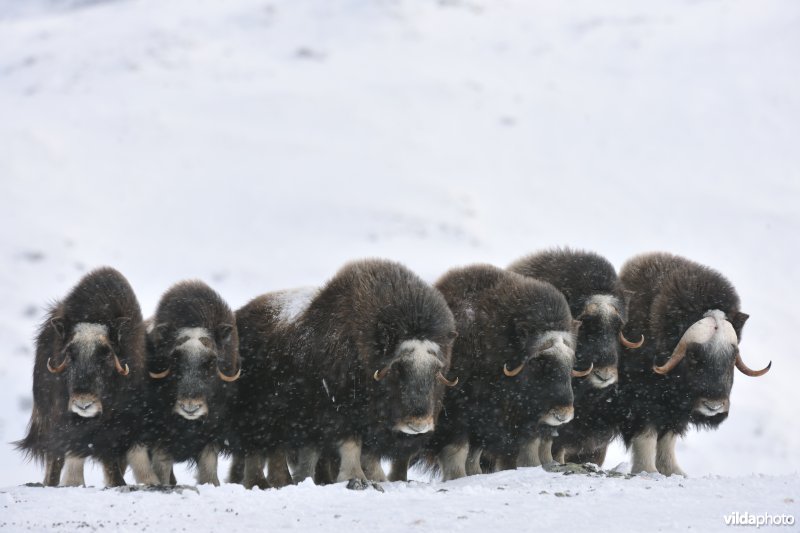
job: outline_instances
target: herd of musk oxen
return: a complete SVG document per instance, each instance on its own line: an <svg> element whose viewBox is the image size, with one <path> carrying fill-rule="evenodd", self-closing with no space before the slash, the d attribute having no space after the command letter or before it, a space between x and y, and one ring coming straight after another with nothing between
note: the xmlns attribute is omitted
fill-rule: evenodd
<svg viewBox="0 0 800 533"><path fill-rule="evenodd" d="M690 426L717 427L728 415L735 368L749 376L761 376L770 369L752 370L744 363L738 347L746 316L733 285L717 271L669 253L651 253L629 259L618 276L610 262L594 253L559 248L523 257L505 269L483 264L452 269L431 286L398 262L364 259L346 265L321 288L278 291L258 296L234 313L215 290L200 281L182 281L165 292L152 318L144 321L133 288L117 270L105 267L87 274L65 298L53 305L39 329L33 375L33 410L27 436L16 444L27 455L45 464L44 485L83 486L85 459L101 461L107 486L122 485L129 465L138 484L175 485L174 462L190 461L197 466L197 482L219 484L217 463L220 452L232 456L229 481L252 487L279 487L311 477L317 483L348 482L348 488L367 488L387 479L381 461L391 463L388 480L406 480L409 466L419 464L447 480L497 470L563 463L603 463L608 444L619 435L632 452L632 471L683 474L675 458L675 442Z"/></svg>

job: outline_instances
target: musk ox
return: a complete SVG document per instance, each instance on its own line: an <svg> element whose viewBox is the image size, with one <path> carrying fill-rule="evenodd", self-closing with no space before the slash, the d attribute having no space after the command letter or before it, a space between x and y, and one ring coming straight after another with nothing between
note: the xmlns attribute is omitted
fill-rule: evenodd
<svg viewBox="0 0 800 533"><path fill-rule="evenodd" d="M197 483L219 485L217 473L217 457L225 441L228 424L229 409L233 393L231 384L240 376L238 348L239 344L234 314L218 293L201 281L184 281L173 286L162 296L147 333L147 365L150 379L148 389L150 411L148 419L147 444L151 448L154 470L161 484L173 484L172 467L174 462L191 461L197 464Z"/></svg>
<svg viewBox="0 0 800 533"><path fill-rule="evenodd" d="M146 483L154 482L145 448L139 444L144 404L144 329L139 305L130 284L117 270L106 267L88 273L64 299L52 305L38 332L33 377L33 408L27 436L16 445L32 459L45 462L45 486L57 486L65 463L67 468L61 485L84 486L83 466L86 458L93 457L102 463L106 486L120 486L125 484L123 477L126 462L130 462L137 480Z"/></svg>
<svg viewBox="0 0 800 533"><path fill-rule="evenodd" d="M691 426L715 428L728 416L730 391L733 383L734 366L748 376L760 376L768 371L772 363L758 372L745 366L739 351L742 329L748 315L740 311L740 300L732 284L718 272L684 258L664 253L650 253L633 258L623 266L620 278L626 290L632 291L625 333L643 332L648 341L640 352L624 354L620 363L619 402L622 434L626 444L632 448L632 472L659 472L665 475L683 474L675 458L675 441Z"/></svg>
<svg viewBox="0 0 800 533"><path fill-rule="evenodd" d="M608 445L618 432L618 425L614 411L619 358L622 345L632 349L640 347L644 341L642 337L635 343L626 339L621 331L626 319L627 295L623 290L613 265L606 259L596 253L566 249L555 249L526 256L510 264L508 270L530 277L551 283L566 297L572 313L581 323L577 339L576 360L578 369L593 369L587 377L573 378L575 417L571 422L558 429L558 435L553 441L543 440L540 461L546 465L554 455L559 462L590 462L602 465Z"/></svg>
<svg viewBox="0 0 800 533"><path fill-rule="evenodd" d="M285 449L294 450L294 481L314 476L319 456L333 456L338 467L336 481L350 480L349 488L367 488L368 482L386 479L378 459L401 453L406 457L420 448L436 425L445 386L456 384L447 378L455 330L453 317L443 297L404 266L385 260L364 260L348 264L300 307L288 302L285 293L271 293L255 299L237 312L237 322L242 336L243 374L239 404L248 429L236 437L245 446L245 479L251 482L258 477L264 455L277 457L276 467L284 469ZM251 378L266 384L259 390L244 387ZM278 478L285 480L286 472L280 472Z"/></svg>
<svg viewBox="0 0 800 533"><path fill-rule="evenodd" d="M572 376L581 374L573 370L575 334L580 322L573 321L565 297L552 285L487 265L476 265L449 271L435 285L444 296L455 316L458 335L453 348L452 374L459 376L459 386L447 391L440 421L429 450L436 456L444 481L480 472L481 453L485 454L500 468L536 465L541 437L551 434L554 428L570 421L573 416Z"/></svg>
<svg viewBox="0 0 800 533"><path fill-rule="evenodd" d="M242 484L247 488L283 487L293 480L287 466L287 443L292 435L298 435L298 416L303 405L303 378L296 368L292 353L303 334L295 323L319 292L316 288L309 287L272 292L256 297L236 312L236 321L239 334L242 376L237 385L232 415L234 452L229 481ZM268 477L263 476L268 461Z"/></svg>

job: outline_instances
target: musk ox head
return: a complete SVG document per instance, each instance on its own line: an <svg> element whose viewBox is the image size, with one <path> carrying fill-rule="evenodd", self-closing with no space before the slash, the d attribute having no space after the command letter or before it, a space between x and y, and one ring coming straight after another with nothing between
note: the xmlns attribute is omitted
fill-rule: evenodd
<svg viewBox="0 0 800 533"><path fill-rule="evenodd" d="M586 372L580 372L573 369L575 362L575 331L550 330L537 335L529 335L523 328L517 339L521 349L520 359L504 365L503 372L506 377L514 380L515 396L519 395L525 409L534 410L533 415L538 424L548 426L558 426L571 421L574 416L572 381L572 377L585 376ZM574 327L576 330L581 323L577 322Z"/></svg>
<svg viewBox="0 0 800 533"><path fill-rule="evenodd" d="M185 327L176 329L167 324L158 324L148 333L149 341L158 355L151 365L150 378L164 380L161 385L167 389L167 397L175 401L171 408L173 413L187 420L197 420L209 414L210 406L217 405L223 392L222 383L235 381L241 374L240 368L231 374L224 373L222 368L234 368L238 366L238 341L233 324L220 324L213 330L203 327ZM151 371L155 367L159 367L159 371Z"/></svg>
<svg viewBox="0 0 800 533"><path fill-rule="evenodd" d="M687 390L687 396L692 402L691 408L694 418L711 423L720 422L726 417L729 410L734 367L738 368L743 374L756 377L764 374L771 368L771 363L762 370L755 371L746 366L741 357L738 345L742 327L748 316L743 313L735 312L729 319L722 310L710 310L704 314L703 318L690 326L683 335L669 359L662 365L653 367L654 372L679 380Z"/></svg>
<svg viewBox="0 0 800 533"><path fill-rule="evenodd" d="M128 318L120 318L110 324L80 322L69 327L63 318L52 318L50 324L60 341L57 350L47 361L48 371L53 374L61 374L65 379L68 396L67 409L76 415L85 418L93 418L101 415L105 406L111 405L111 400L117 387L116 380L129 374L129 366L119 359L120 348L119 343L129 322Z"/></svg>
<svg viewBox="0 0 800 533"><path fill-rule="evenodd" d="M588 298L578 318L582 323L578 333L576 357L578 368L592 368L586 379L588 384L596 388L604 388L616 384L618 377L617 369L620 355L620 344L633 349L641 347L644 341L643 337L636 343L627 340L621 330L625 322L624 311L626 306L618 297L608 294L597 294Z"/></svg>
<svg viewBox="0 0 800 533"><path fill-rule="evenodd" d="M457 334L453 330L443 338L400 338L392 343L390 335L383 335L385 345L381 350L380 367L374 370L370 377L378 388L380 418L388 421L392 431L408 435L418 435L433 432L441 406L445 387L454 387L459 379L451 380L445 377L450 366L452 344Z"/></svg>

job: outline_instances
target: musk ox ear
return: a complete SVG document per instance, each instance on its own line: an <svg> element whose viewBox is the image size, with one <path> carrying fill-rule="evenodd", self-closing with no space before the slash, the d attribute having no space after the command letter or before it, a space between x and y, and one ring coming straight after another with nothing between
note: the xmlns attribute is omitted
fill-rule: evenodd
<svg viewBox="0 0 800 533"><path fill-rule="evenodd" d="M728 317L728 319L731 323L737 335L737 337L741 338L741 334L744 324L748 320L749 316L748 314L738 311L731 313Z"/></svg>
<svg viewBox="0 0 800 533"><path fill-rule="evenodd" d="M216 340L219 345L225 345L229 343L231 339L234 326L230 324L221 324L216 327L215 334Z"/></svg>
<svg viewBox="0 0 800 533"><path fill-rule="evenodd" d="M51 319L50 324L52 328L53 328L60 339L64 340L66 330L63 318L57 317Z"/></svg>

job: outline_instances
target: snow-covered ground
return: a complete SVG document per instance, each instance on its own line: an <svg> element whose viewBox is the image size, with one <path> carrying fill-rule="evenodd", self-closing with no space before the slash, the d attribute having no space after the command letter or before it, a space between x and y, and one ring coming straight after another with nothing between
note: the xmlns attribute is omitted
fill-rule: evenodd
<svg viewBox="0 0 800 533"><path fill-rule="evenodd" d="M800 498L800 430L796 420L798 356L792 335L800 329L798 273L800 222L800 4L792 0L557 2L521 0L120 0L116 1L0 0L0 406L0 484L5 492L0 526L74 529L79 521L118 520L133 531L145 524L178 527L178 515L201 530L223 519L228 527L265 524L357 528L482 529L504 524L568 527L572 518L601 529L622 517L629 528L716 528L727 512L795 512ZM48 301L64 295L86 270L109 263L128 276L147 315L169 284L188 277L205 279L236 307L264 291L321 284L349 259L372 255L398 259L432 281L452 266L481 261L504 265L528 252L554 245L570 245L602 252L618 266L635 253L659 249L684 255L722 270L737 286L749 319L741 349L751 367L774 361L772 372L759 380L736 375L730 418L717 432L690 434L677 451L690 480L599 479L531 471L511 472L439 485L388 485L385 493L352 494L338 486L249 493L231 486L170 495L67 489L57 493L16 486L43 476L6 444L23 436L31 406L30 379L33 333ZM612 468L626 459L617 446L604 466ZM541 491L581 493L561 499ZM179 482L191 483L189 472L179 472ZM100 483L97 467L87 479Z"/></svg>

